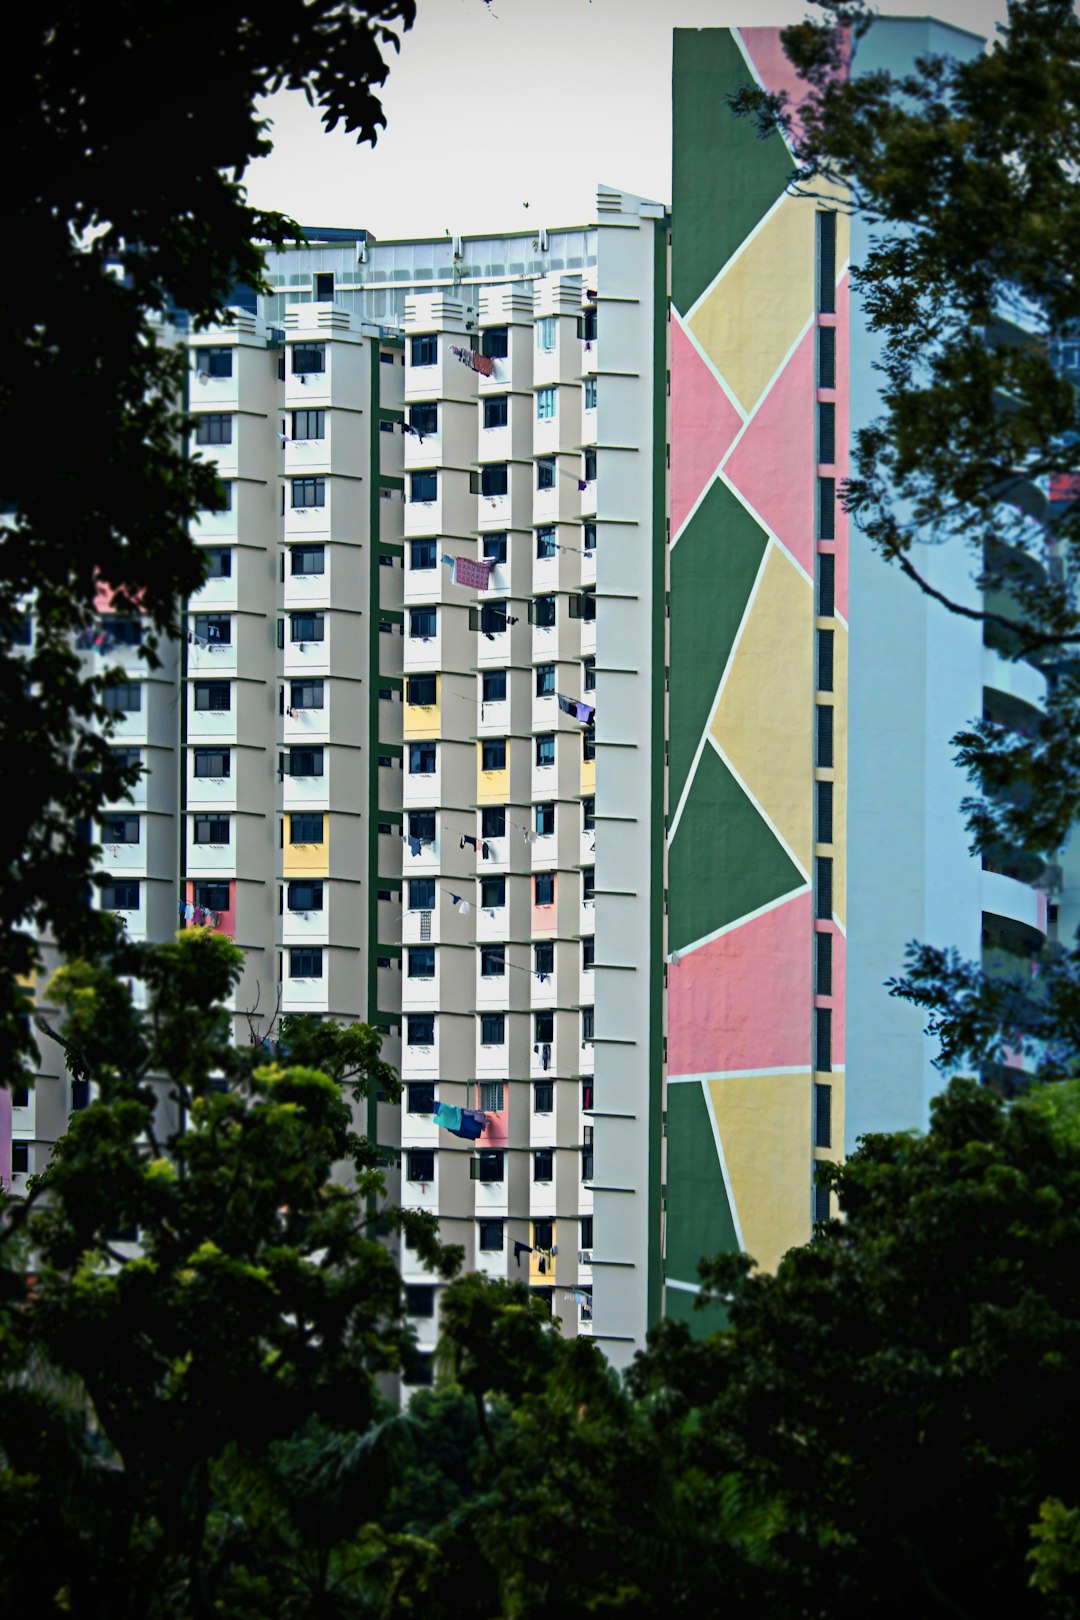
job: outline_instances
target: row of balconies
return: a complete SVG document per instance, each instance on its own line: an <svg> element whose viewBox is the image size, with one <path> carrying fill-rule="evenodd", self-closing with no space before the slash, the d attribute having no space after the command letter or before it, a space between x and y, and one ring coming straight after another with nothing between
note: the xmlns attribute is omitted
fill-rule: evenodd
<svg viewBox="0 0 1080 1620"><path fill-rule="evenodd" d="M405 547L405 568L403 574L403 601L406 606L472 603L497 605L501 597L520 598L551 593L573 593L596 583L596 524L559 522L534 530L498 531L481 537L477 559L491 563L489 591L477 593L455 583L450 569L441 559L462 550L459 544L430 537L410 540ZM508 611L520 611L511 604Z"/></svg>
<svg viewBox="0 0 1080 1620"><path fill-rule="evenodd" d="M405 608L404 670L408 673L474 670L478 664L487 666L555 662L571 663L596 655L595 599L585 593L554 593L537 598L509 597L500 600L478 599L473 604L459 602Z"/></svg>

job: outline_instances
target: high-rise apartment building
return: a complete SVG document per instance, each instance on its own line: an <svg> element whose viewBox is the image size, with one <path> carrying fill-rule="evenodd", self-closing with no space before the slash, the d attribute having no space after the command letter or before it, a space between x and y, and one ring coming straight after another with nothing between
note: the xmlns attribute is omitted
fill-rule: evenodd
<svg viewBox="0 0 1080 1620"><path fill-rule="evenodd" d="M952 945L992 966L1022 963L1054 927L1045 891L969 854L948 738L981 711L1019 723L1038 714L1044 678L924 597L851 535L839 498L853 435L879 408L875 348L848 276L862 227L828 196L790 196L791 151L730 115L725 95L747 81L796 90L774 29L675 31L673 208L601 187L592 226L521 234L379 243L361 231L310 231L308 246L269 255L270 294L243 293L232 324L187 335L196 450L217 462L230 503L197 525L209 575L160 671L137 660L139 628L102 609L103 655L122 667L115 741L149 767L131 802L111 807L99 828L110 904L139 938L207 922L245 947L234 1011L239 1038L263 1039L289 1011L376 1023L405 1085L402 1104L372 1103L365 1126L399 1155L390 1197L434 1213L471 1268L541 1289L567 1332L589 1332L624 1366L663 1313L708 1326L693 1310L700 1256L740 1247L770 1268L828 1209L813 1168L872 1130L921 1126L940 1083L918 1014L885 991L910 938ZM853 53L849 71L904 70L926 51L969 55L982 41L926 20L878 19ZM77 1096L46 1054L55 1082L14 1098L14 1182L41 1163ZM435 1347L439 1288L406 1248L400 1256L421 1346ZM923 560L933 585L975 599L965 560L937 550Z"/></svg>

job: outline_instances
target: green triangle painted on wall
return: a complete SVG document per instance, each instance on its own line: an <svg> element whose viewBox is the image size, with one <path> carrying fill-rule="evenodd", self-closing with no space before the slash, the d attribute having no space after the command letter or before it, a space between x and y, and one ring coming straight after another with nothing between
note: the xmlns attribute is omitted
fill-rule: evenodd
<svg viewBox="0 0 1080 1620"><path fill-rule="evenodd" d="M667 1097L667 1201L665 1275L687 1283L698 1281L697 1262L721 1252L729 1252L739 1247L703 1089L698 1081L669 1086Z"/></svg>
<svg viewBox="0 0 1080 1620"><path fill-rule="evenodd" d="M711 744L707 741L669 849L669 950L678 951L786 894L804 886L806 880Z"/></svg>

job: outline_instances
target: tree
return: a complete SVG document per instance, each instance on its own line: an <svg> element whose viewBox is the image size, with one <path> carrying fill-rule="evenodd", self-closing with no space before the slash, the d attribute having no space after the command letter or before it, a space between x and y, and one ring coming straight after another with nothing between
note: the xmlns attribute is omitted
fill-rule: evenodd
<svg viewBox="0 0 1080 1620"><path fill-rule="evenodd" d="M241 1527L252 1503L278 1502L275 1513L310 1526L317 1487L325 1534L377 1510L375 1464L395 1443L381 1380L412 1366L413 1344L393 1257L378 1235L379 1219L405 1227L424 1260L449 1275L461 1257L439 1246L430 1217L377 1212L383 1196L382 1153L354 1130L340 1075L358 1101L377 1087L398 1091L372 1031L291 1023L294 1050L318 1047L326 1067L264 1060L262 1049L232 1047L224 1004L238 980L242 952L210 931L195 929L160 947L118 944L113 961L64 966L53 987L71 1070L94 1081L99 1099L76 1115L25 1203L9 1203L0 1234L0 1498L5 1506L0 1588L9 1604L28 1602L46 1580L49 1605L74 1612L125 1615L327 1613L342 1569L331 1555L343 1532L330 1537L326 1558L303 1571L304 1604L275 1605L262 1573L220 1553L259 1541ZM363 1482L333 1520L329 1480ZM136 1011L122 974L146 983L150 1012ZM292 1493L280 1504L283 1468ZM334 1174L344 1163L351 1185Z"/></svg>
<svg viewBox="0 0 1080 1620"><path fill-rule="evenodd" d="M222 319L236 283L262 286L262 242L278 244L298 234L291 220L249 207L241 180L246 165L273 145L258 99L280 88L298 89L323 110L323 121L372 142L383 119L376 89L386 78L385 52L414 18L414 0L364 4L295 0L260 8L228 3L205 13L171 3L114 9L107 30L87 7L61 0L13 18L9 47L20 65L4 99L11 177L7 203L8 241L26 245L27 266L8 254L4 280L9 317L0 344L0 489L7 528L0 550L0 752L8 779L20 785L6 802L8 859L0 871L0 1033L6 1056L0 1083L11 1083L13 1056L28 1049L27 1009L17 980L37 963L35 936L49 931L67 955L99 948L108 938L85 902L96 856L86 826L101 805L118 800L134 778L108 747L107 667L87 677L71 641L92 624L100 584L115 588L117 605L147 615L146 659L153 665L157 641L177 629L177 602L202 584L203 562L187 531L197 511L218 508L222 497L211 468L188 455L184 355L164 339L161 320L178 306L198 322ZM32 636L24 614L32 598Z"/></svg>

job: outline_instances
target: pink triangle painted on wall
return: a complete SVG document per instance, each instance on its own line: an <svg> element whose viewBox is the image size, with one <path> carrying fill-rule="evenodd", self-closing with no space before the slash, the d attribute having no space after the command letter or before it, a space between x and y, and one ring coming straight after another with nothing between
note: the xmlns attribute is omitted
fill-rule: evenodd
<svg viewBox="0 0 1080 1620"><path fill-rule="evenodd" d="M671 534L675 537L711 479L741 425L740 416L678 322L674 317L671 324L671 468L670 472Z"/></svg>

